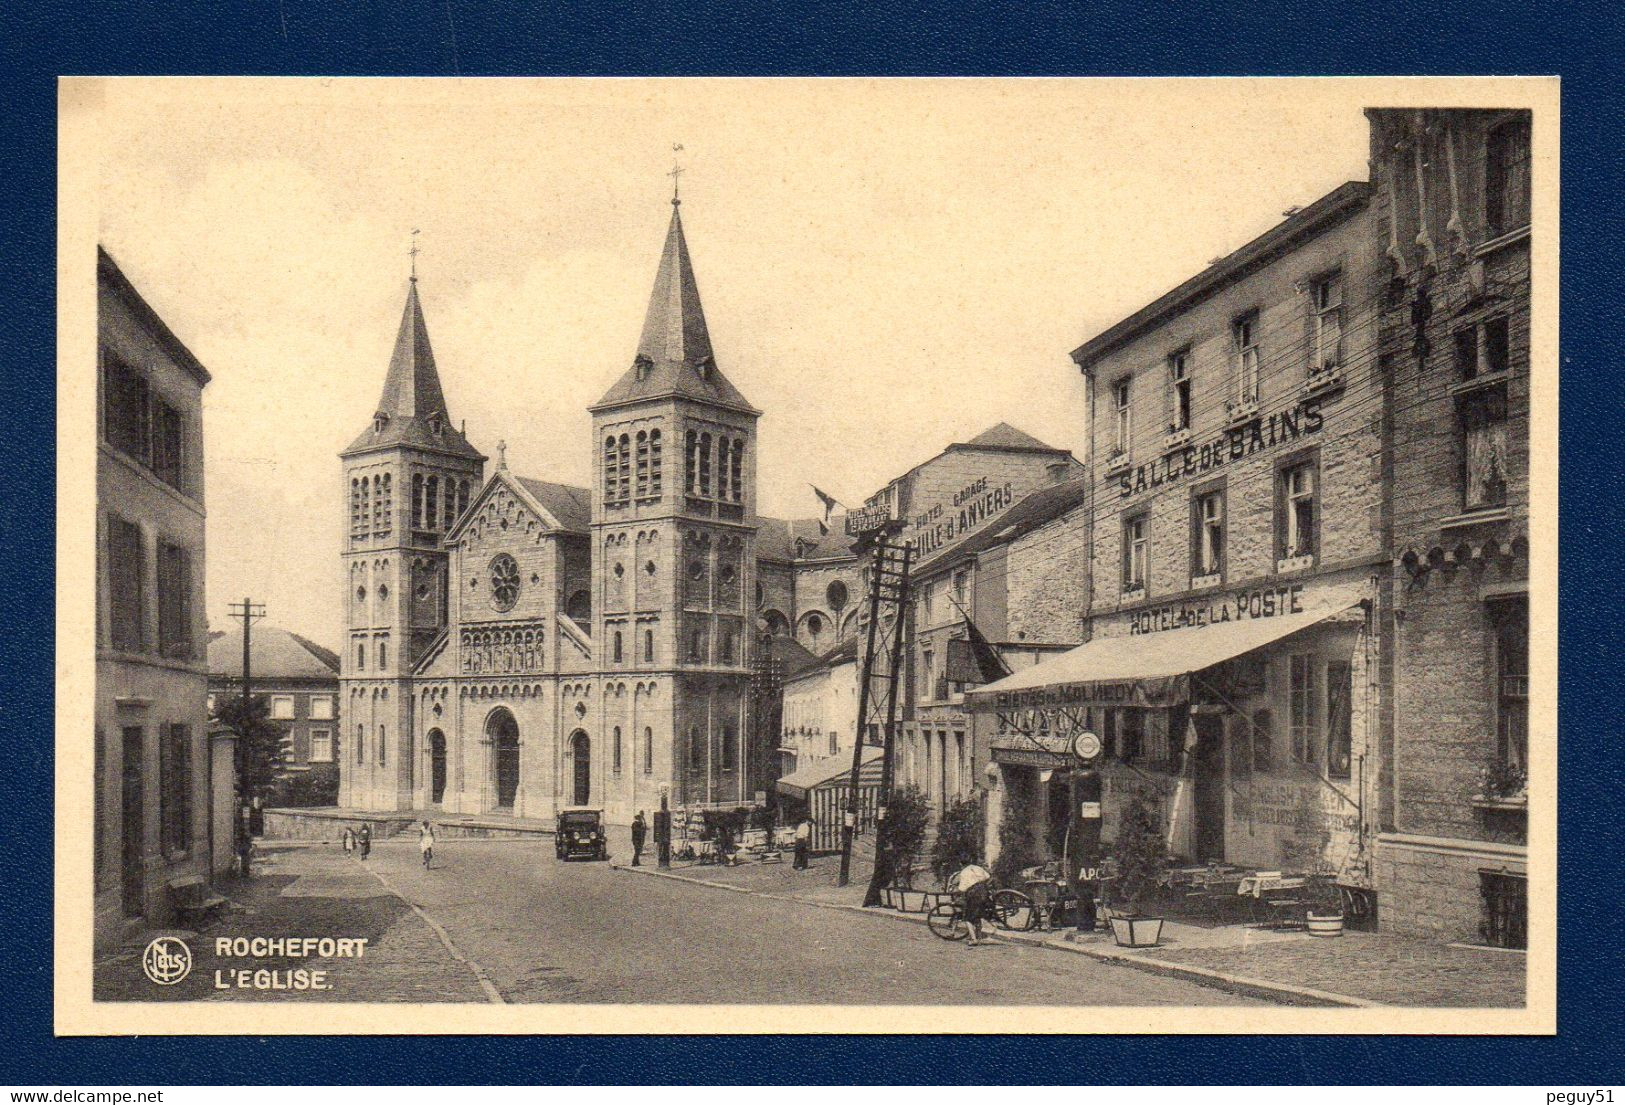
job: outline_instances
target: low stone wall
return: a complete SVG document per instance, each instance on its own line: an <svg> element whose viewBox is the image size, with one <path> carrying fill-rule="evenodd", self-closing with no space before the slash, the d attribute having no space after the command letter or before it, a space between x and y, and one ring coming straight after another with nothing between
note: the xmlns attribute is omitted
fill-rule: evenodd
<svg viewBox="0 0 1625 1105"><path fill-rule="evenodd" d="M367 825L374 841L415 832L416 826L424 819L430 820L438 839L470 838L519 839L553 835L553 828L538 822L524 823L467 815L441 816L433 812L421 815L408 811L371 812L326 808L280 808L264 810L264 840L300 840L338 843L346 827L357 828L363 823Z"/></svg>
<svg viewBox="0 0 1625 1105"><path fill-rule="evenodd" d="M1479 943L1482 915L1480 872L1485 870L1521 874L1526 872L1526 852L1517 846L1395 835L1379 838L1375 849L1374 878L1379 897L1379 929L1383 932L1450 942Z"/></svg>

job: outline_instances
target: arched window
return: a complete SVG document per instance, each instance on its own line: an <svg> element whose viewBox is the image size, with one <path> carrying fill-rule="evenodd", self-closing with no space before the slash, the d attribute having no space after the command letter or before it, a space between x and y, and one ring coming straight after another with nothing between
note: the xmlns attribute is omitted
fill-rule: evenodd
<svg viewBox="0 0 1625 1105"><path fill-rule="evenodd" d="M720 770L728 771L734 768L736 760L736 731L733 723L725 723L722 728L719 752Z"/></svg>
<svg viewBox="0 0 1625 1105"><path fill-rule="evenodd" d="M643 643L643 660L647 663L651 663L655 660L654 641L654 635L652 629L645 629Z"/></svg>
<svg viewBox="0 0 1625 1105"><path fill-rule="evenodd" d="M653 740L652 727L645 727L643 741L643 771L645 775L652 774L653 764Z"/></svg>
<svg viewBox="0 0 1625 1105"><path fill-rule="evenodd" d="M614 502L618 481L616 467L616 445L614 437L610 436L605 439L603 464L604 476L603 494L606 502Z"/></svg>
<svg viewBox="0 0 1625 1105"><path fill-rule="evenodd" d="M631 498L632 466L631 441L629 435L623 433L619 439L618 473L619 477L618 496L620 501L625 502Z"/></svg>
<svg viewBox="0 0 1625 1105"><path fill-rule="evenodd" d="M613 728L612 761L613 772L618 775L622 772L623 761L622 728L617 726Z"/></svg>
<svg viewBox="0 0 1625 1105"><path fill-rule="evenodd" d="M699 489L698 474L699 469L698 436L695 431L689 430L686 434L685 465L685 482L686 492L691 495L698 494Z"/></svg>
<svg viewBox="0 0 1625 1105"><path fill-rule="evenodd" d="M386 728L383 724L378 727L378 762L381 766L387 763L387 743Z"/></svg>
<svg viewBox="0 0 1625 1105"><path fill-rule="evenodd" d="M730 496L730 467L728 461L731 451L731 445L729 439L725 437L719 437L717 444L717 498L721 500L728 500Z"/></svg>
<svg viewBox="0 0 1625 1105"><path fill-rule="evenodd" d="M744 445L743 439L736 439L732 444L730 461L731 475L731 499L736 503L742 502L743 492L742 472Z"/></svg>
<svg viewBox="0 0 1625 1105"><path fill-rule="evenodd" d="M357 642L356 649L356 666L358 670L365 670L365 642Z"/></svg>
<svg viewBox="0 0 1625 1105"><path fill-rule="evenodd" d="M356 728L357 733L356 748L355 754L357 764L364 763L364 725L358 724Z"/></svg>
<svg viewBox="0 0 1625 1105"><path fill-rule="evenodd" d="M392 475L386 473L383 478L383 496L382 519L385 529L392 529L394 520L393 507Z"/></svg>
<svg viewBox="0 0 1625 1105"><path fill-rule="evenodd" d="M650 432L649 439L650 463L650 496L659 496L663 493L662 486L662 456L661 433L658 429Z"/></svg>
<svg viewBox="0 0 1625 1105"><path fill-rule="evenodd" d="M623 661L623 643L622 632L618 630L613 633L613 662L618 664Z"/></svg>
<svg viewBox="0 0 1625 1105"><path fill-rule="evenodd" d="M378 643L377 656L377 665L380 671L387 669L388 642L381 639Z"/></svg>
<svg viewBox="0 0 1625 1105"><path fill-rule="evenodd" d="M649 496L650 460L648 434L643 431L639 431L636 438L636 494L639 499Z"/></svg>
<svg viewBox="0 0 1625 1105"><path fill-rule="evenodd" d="M712 477L713 445L712 436L708 433L702 433L700 437L699 456L699 494L706 497L710 497L712 493Z"/></svg>
<svg viewBox="0 0 1625 1105"><path fill-rule="evenodd" d="M460 515L466 511L468 505L469 491L469 483L466 479L459 483L457 501L457 512Z"/></svg>
<svg viewBox="0 0 1625 1105"><path fill-rule="evenodd" d="M841 581L837 580L830 583L826 590L826 598L832 608L838 612L845 606L848 598L848 591L846 585Z"/></svg>
<svg viewBox="0 0 1625 1105"><path fill-rule="evenodd" d="M360 481L360 497L357 524L357 528L363 532L368 528L371 506L370 481L369 477L363 476Z"/></svg>
<svg viewBox="0 0 1625 1105"><path fill-rule="evenodd" d="M436 526L439 510L439 478L432 475L427 478L426 493L425 528L433 530Z"/></svg>
<svg viewBox="0 0 1625 1105"><path fill-rule="evenodd" d="M458 515L456 489L455 482L448 477L446 483L444 499L444 529L450 530Z"/></svg>
<svg viewBox="0 0 1625 1105"><path fill-rule="evenodd" d="M423 519L424 513L424 480L422 474L418 473L413 475L413 498L412 515L414 528L422 529L424 525Z"/></svg>

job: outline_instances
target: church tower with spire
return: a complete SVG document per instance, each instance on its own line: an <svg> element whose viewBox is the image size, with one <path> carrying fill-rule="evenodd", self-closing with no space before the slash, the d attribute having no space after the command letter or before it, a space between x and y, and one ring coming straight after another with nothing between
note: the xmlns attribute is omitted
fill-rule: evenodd
<svg viewBox="0 0 1625 1105"><path fill-rule="evenodd" d="M421 307L414 272L380 400L369 426L341 454L347 522L343 550L347 634L340 668L340 807L376 809L408 808L412 805L414 761L411 674L415 663L447 625L448 560L441 539L481 485L485 459L450 419Z"/></svg>
<svg viewBox="0 0 1625 1105"><path fill-rule="evenodd" d="M655 786L668 786L672 804L752 802L746 759L750 657L755 636L756 424L759 413L723 374L714 354L683 229L676 198L635 358L618 382L593 406L593 634L605 688L604 704L621 703L604 724L628 735L630 770L610 776L609 807L643 808L659 804Z"/></svg>

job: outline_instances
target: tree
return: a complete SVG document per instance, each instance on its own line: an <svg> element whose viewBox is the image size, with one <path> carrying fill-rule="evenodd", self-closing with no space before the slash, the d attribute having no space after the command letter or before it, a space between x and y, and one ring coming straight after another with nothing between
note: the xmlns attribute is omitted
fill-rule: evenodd
<svg viewBox="0 0 1625 1105"><path fill-rule="evenodd" d="M953 874L969 864L981 862L983 850L983 805L978 795L954 799L946 805L939 822L937 837L933 848L932 869L940 884L944 885Z"/></svg>
<svg viewBox="0 0 1625 1105"><path fill-rule="evenodd" d="M1135 791L1122 812L1115 843L1116 875L1114 890L1117 901L1125 903L1132 912L1139 912L1145 902L1155 891L1166 862L1164 829L1157 804L1144 788Z"/></svg>
<svg viewBox="0 0 1625 1105"><path fill-rule="evenodd" d="M1000 850L991 872L997 882L1004 886L1014 884L1019 871L1043 861L1033 830L1038 814L1036 793L1026 788L1007 785L999 829Z"/></svg>
<svg viewBox="0 0 1625 1105"><path fill-rule="evenodd" d="M915 785L894 788L886 806L885 824L882 836L886 849L887 872L893 885L912 888L914 869L929 824L929 804L923 792Z"/></svg>
<svg viewBox="0 0 1625 1105"><path fill-rule="evenodd" d="M287 731L284 725L270 719L268 698L256 695L245 705L241 697L232 697L218 704L212 720L230 728L238 737L237 761L239 794L245 801L267 797L276 786L283 772Z"/></svg>

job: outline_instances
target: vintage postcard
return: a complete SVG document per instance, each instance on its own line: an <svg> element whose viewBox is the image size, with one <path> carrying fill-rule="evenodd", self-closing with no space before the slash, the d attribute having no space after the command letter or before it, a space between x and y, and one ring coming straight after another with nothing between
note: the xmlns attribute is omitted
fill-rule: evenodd
<svg viewBox="0 0 1625 1105"><path fill-rule="evenodd" d="M477 80L63 79L61 83L56 1028L60 1034L515 1032L1551 1032L1555 1030L1558 85L1555 79Z"/></svg>

